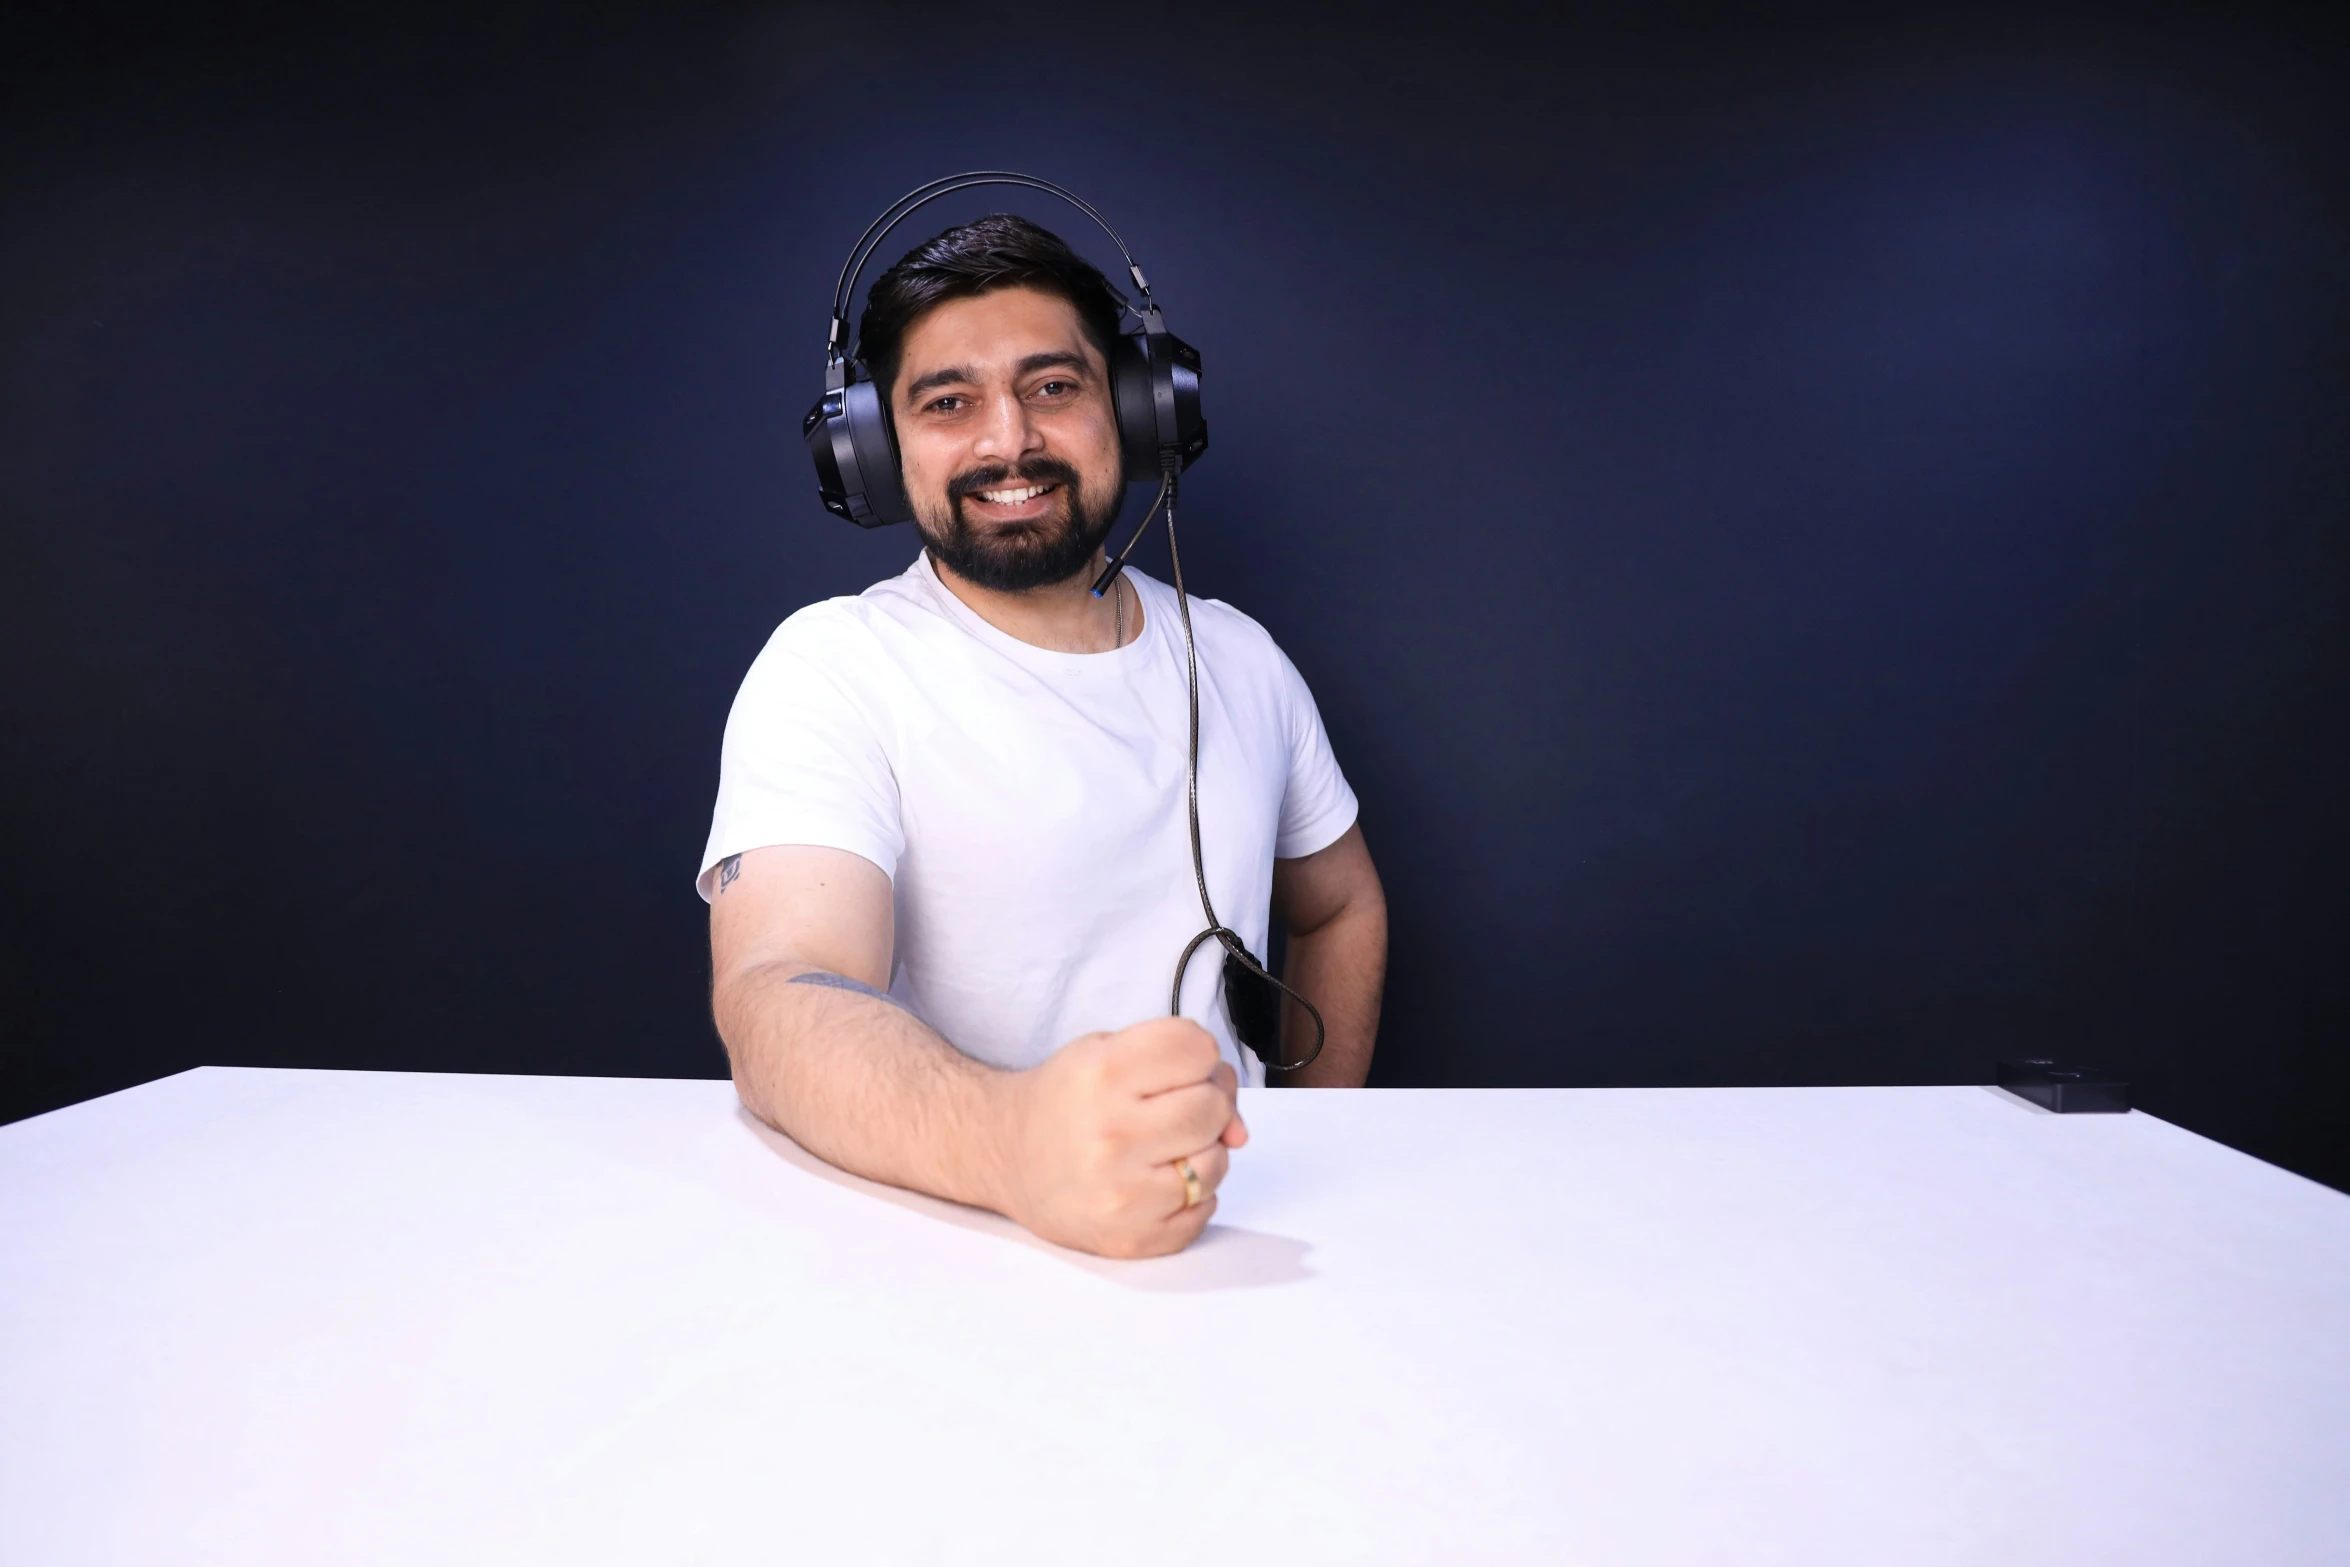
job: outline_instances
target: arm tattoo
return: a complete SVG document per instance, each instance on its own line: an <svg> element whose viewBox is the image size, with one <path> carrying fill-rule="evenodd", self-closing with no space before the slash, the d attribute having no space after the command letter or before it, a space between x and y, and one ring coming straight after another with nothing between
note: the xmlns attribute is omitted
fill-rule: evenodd
<svg viewBox="0 0 2350 1567"><path fill-rule="evenodd" d="M739 876L741 868L742 854L736 854L727 857L720 862L718 869L717 891L721 896Z"/></svg>
<svg viewBox="0 0 2350 1567"><path fill-rule="evenodd" d="M810 971L795 976L786 983L810 985L843 990L880 1000L892 1006L907 1010L898 1000L887 993L855 979L827 971Z"/></svg>

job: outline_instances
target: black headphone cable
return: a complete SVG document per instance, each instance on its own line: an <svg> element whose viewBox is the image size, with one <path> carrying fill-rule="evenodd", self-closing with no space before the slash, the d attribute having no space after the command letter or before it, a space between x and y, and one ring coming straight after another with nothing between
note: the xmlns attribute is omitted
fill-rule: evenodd
<svg viewBox="0 0 2350 1567"><path fill-rule="evenodd" d="M1321 1013L1306 997L1274 975L1250 953L1237 933L1222 925L1213 908L1205 875L1199 813L1199 689L1196 647L1175 534L1176 471L1171 461L1166 463L1159 499L1165 510L1171 572L1186 646L1189 723L1187 758L1187 808L1189 833L1197 890L1208 926L1185 946L1176 966L1171 994L1170 1015L1181 1015L1181 989L1188 966L1197 950L1212 937L1224 947L1227 965L1237 960L1244 973L1281 991L1303 1007L1317 1030L1313 1048L1296 1062L1279 1062L1280 1018L1275 1012L1273 1038L1267 1042L1275 1059L1267 1063L1273 1071L1299 1071L1318 1057L1326 1041L1326 1027ZM1254 1041L1241 1041L1263 1058L1266 1054ZM1123 562L1124 553L1103 577L1107 581ZM1230 1015L1231 975L1226 974L1227 1010ZM1240 1034L1239 1019L1233 1018L1235 1036Z"/></svg>
<svg viewBox="0 0 2350 1567"><path fill-rule="evenodd" d="M1159 510L1169 500L1173 483L1173 476L1165 476L1146 515L1124 547L1108 564L1093 585L1090 591L1097 599L1104 595L1123 569L1128 557L1146 531Z"/></svg>

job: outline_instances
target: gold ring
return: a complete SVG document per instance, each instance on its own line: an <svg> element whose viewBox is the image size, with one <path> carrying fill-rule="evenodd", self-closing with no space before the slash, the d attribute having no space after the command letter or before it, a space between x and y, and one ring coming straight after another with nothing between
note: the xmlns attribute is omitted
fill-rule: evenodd
<svg viewBox="0 0 2350 1567"><path fill-rule="evenodd" d="M1183 1182L1185 1197L1184 1205L1186 1209L1198 1205L1202 1198L1202 1185L1188 1158L1180 1158L1174 1162L1176 1170Z"/></svg>

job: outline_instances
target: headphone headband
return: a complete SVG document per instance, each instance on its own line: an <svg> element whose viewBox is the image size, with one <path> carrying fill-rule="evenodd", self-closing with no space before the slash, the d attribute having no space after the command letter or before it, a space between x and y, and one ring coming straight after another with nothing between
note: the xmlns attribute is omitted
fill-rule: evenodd
<svg viewBox="0 0 2350 1567"><path fill-rule="evenodd" d="M1063 199L1097 225L1119 250L1147 308L1154 305L1147 280L1123 240L1091 204L1055 183L1015 171L970 171L927 182L895 201L869 225L845 261L835 290L827 347L828 365L844 355L849 326L847 315L859 273L891 230L921 207L962 190L993 185L1006 185L1032 189Z"/></svg>

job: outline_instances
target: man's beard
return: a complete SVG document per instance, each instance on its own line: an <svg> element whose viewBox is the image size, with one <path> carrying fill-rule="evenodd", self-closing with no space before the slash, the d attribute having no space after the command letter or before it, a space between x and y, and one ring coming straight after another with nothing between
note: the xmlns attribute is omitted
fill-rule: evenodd
<svg viewBox="0 0 2350 1567"><path fill-rule="evenodd" d="M1124 500L1124 485L1118 483L1107 499L1088 504L1075 468L1060 459L1038 455L1019 464L976 469L957 476L945 487L945 516L929 515L933 508L917 504L916 526L934 560L976 586L992 591L1018 593L1064 581L1088 567L1113 527ZM972 527L964 513L965 498L979 491L1022 483L1055 483L1066 502L1060 514L995 526L983 532Z"/></svg>

